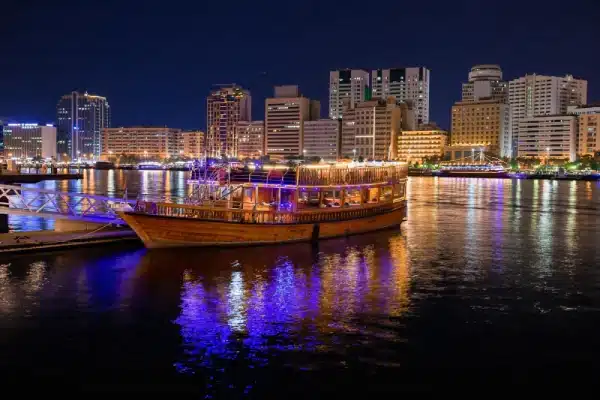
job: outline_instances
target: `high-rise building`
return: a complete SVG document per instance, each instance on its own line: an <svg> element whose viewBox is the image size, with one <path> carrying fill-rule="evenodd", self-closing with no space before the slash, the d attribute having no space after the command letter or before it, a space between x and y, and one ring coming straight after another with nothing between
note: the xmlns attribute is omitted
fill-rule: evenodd
<svg viewBox="0 0 600 400"><path fill-rule="evenodd" d="M42 125L35 123L8 123L2 128L6 158L32 158L36 157L49 158L56 158L56 152L57 130L52 124Z"/></svg>
<svg viewBox="0 0 600 400"><path fill-rule="evenodd" d="M75 91L61 97L57 106L57 151L59 159L76 159L84 156L93 158L99 156L102 148L101 137L101 129L110 127L111 115L111 110L106 98L101 96L91 95L86 92L82 93Z"/></svg>
<svg viewBox="0 0 600 400"><path fill-rule="evenodd" d="M370 99L370 83L368 71L360 69L346 69L342 70L330 71L329 90L329 117L333 119L338 119L342 118L344 106L344 102L348 102L350 107L354 107L356 103Z"/></svg>
<svg viewBox="0 0 600 400"><path fill-rule="evenodd" d="M546 115L524 118L519 121L519 138L517 150L519 157L562 159L567 159L573 162L576 158L576 149L577 117L574 115Z"/></svg>
<svg viewBox="0 0 600 400"><path fill-rule="evenodd" d="M0 157L4 157L4 143L3 134L4 124L3 120L4 120L1 116L0 119Z"/></svg>
<svg viewBox="0 0 600 400"><path fill-rule="evenodd" d="M502 71L499 65L490 64L474 65L468 75L468 82L462 84L462 102L471 102L478 101L482 99L491 99L508 102L508 83L502 80Z"/></svg>
<svg viewBox="0 0 600 400"><path fill-rule="evenodd" d="M417 130L405 131L404 129L398 137L398 150L397 159L410 162L422 162L423 160L442 156L445 147L447 143L447 132L434 125L423 125Z"/></svg>
<svg viewBox="0 0 600 400"><path fill-rule="evenodd" d="M504 101L500 100L487 99L471 102L456 102L452 108L451 122L452 126L451 145L484 148L488 151L497 155L504 156L510 155L510 129L509 106Z"/></svg>
<svg viewBox="0 0 600 400"><path fill-rule="evenodd" d="M318 157L326 161L335 161L339 158L340 140L340 132L341 124L340 120L330 119L319 119L321 120L309 121L304 122L304 138L303 153L305 157Z"/></svg>
<svg viewBox="0 0 600 400"><path fill-rule="evenodd" d="M190 158L199 158L203 157L204 153L204 142L205 136L204 132L200 131L182 131L181 133L183 144L183 151L182 156Z"/></svg>
<svg viewBox="0 0 600 400"><path fill-rule="evenodd" d="M379 98L357 104L353 107L345 109L342 121L341 136L341 156L354 158L361 157L365 159L384 160L395 159L397 152L397 138L401 130L401 109L394 97L390 97L385 100Z"/></svg>
<svg viewBox="0 0 600 400"><path fill-rule="evenodd" d="M264 121L240 121L236 126L236 135L238 139L238 158L242 159L245 158L259 158L265 154L264 145L265 136L264 131Z"/></svg>
<svg viewBox="0 0 600 400"><path fill-rule="evenodd" d="M564 77L547 76L532 74L509 81L509 99L511 118L511 127L512 131L511 138L512 142L513 156L518 156L517 151L519 138L520 120L537 116L566 114L569 106L587 104L587 81L574 78L571 74Z"/></svg>
<svg viewBox="0 0 600 400"><path fill-rule="evenodd" d="M141 159L163 159L175 156L180 155L185 151L184 146L184 140L182 134L181 129L162 127L122 127L118 128L105 128L102 132L102 146L101 158L106 159L122 155L135 156Z"/></svg>
<svg viewBox="0 0 600 400"><path fill-rule="evenodd" d="M578 106L572 106L568 108L568 113L578 117L577 148L577 155L589 155L594 156L600 152L600 105L595 105Z"/></svg>
<svg viewBox="0 0 600 400"><path fill-rule="evenodd" d="M304 122L311 120L318 119L320 114L320 102L308 99L300 94L297 86L280 86L275 88L275 98L266 98L265 111L265 128L266 150L267 154L277 158L282 158L286 156L298 156L302 154L303 148L303 138Z"/></svg>
<svg viewBox="0 0 600 400"><path fill-rule="evenodd" d="M383 69L373 70L371 74L372 98L387 98L390 96L395 96L396 100L411 103L415 113L417 125L425 124L429 123L430 70L424 67L413 67L409 68L405 68Z"/></svg>
<svg viewBox="0 0 600 400"><path fill-rule="evenodd" d="M206 142L207 152L209 157L237 157L237 140L235 136L235 126L240 121L251 121L251 99L250 92L234 84L213 90L207 99L207 133Z"/></svg>

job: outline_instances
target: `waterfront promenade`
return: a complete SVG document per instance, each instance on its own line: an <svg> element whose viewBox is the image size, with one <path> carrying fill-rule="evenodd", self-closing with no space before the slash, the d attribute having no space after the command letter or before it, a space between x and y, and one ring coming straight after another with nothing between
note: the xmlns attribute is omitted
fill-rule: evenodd
<svg viewBox="0 0 600 400"><path fill-rule="evenodd" d="M82 179L84 174L78 173L72 173L68 172L52 174L48 173L47 174L25 173L13 173L4 171L0 176L0 184L24 184L37 183L43 181L52 181L63 180Z"/></svg>
<svg viewBox="0 0 600 400"><path fill-rule="evenodd" d="M129 241L139 241L134 232L126 228L102 228L104 229L93 231L80 231L64 232L46 231L16 232L0 234L0 254L15 253L38 252L53 250L61 250L78 247L93 246Z"/></svg>

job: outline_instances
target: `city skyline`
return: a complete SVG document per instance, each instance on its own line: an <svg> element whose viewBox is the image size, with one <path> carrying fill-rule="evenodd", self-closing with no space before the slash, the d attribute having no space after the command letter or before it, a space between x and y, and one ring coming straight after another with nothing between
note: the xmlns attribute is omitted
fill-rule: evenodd
<svg viewBox="0 0 600 400"><path fill-rule="evenodd" d="M310 29L302 28L300 34L292 33L287 26L292 21L278 22L268 29L256 23L246 36L247 44L235 44L218 61L197 63L205 58L187 50L201 43L209 50L220 46L221 38L210 44L202 39L214 26L210 19L220 11L220 5L194 8L185 11L167 8L166 12L150 7L134 19L127 14L135 8L131 3L113 12L111 24L102 24L97 14L89 13L89 5L77 5L72 11L90 18L89 25L98 24L94 37L103 39L91 43L92 48L103 52L101 56L92 51L78 54L81 62L69 63L67 55L84 45L81 38L69 35L61 14L62 6L26 9L17 3L8 7L5 28L13 34L6 50L21 62L4 62L0 68L0 114L22 121L55 122L55 105L60 95L76 90L100 93L108 99L114 111L112 126L132 126L136 125L175 126L185 129L206 129L206 96L217 82L235 82L251 92L255 99L252 120L264 119L264 101L276 85L292 84L300 86L305 96L328 104L328 76L330 71L348 68L359 68L367 70L424 66L431 70L430 121L446 129L450 127L450 111L452 104L460 99L461 85L472 65L487 63L500 64L506 81L528 74L559 76L571 74L589 81L589 102L600 100L600 77L595 68L597 55L593 53L586 58L555 57L557 53L573 53L593 45L593 12L576 7L569 13L561 15L561 26L571 32L560 39L551 25L535 22L511 13L508 4L488 21L474 24L481 32L465 47L463 39L472 33L460 27L461 22L473 17L481 10L468 8L477 3L468 1L439 16L430 15L431 22L438 22L435 32L423 34L420 39L400 48L391 45L394 41L384 35L396 30L384 23L379 25L384 32L365 31L363 37L338 44L333 50L324 40L328 33L345 23L355 21L363 15L353 15L330 4L310 3L302 14L317 15ZM265 4L251 5L235 3L231 15L232 20L243 20L253 16L266 21L283 13L280 6ZM409 5L390 5L387 14L394 15L410 30L420 23L400 14L413 8ZM45 35L29 34L29 29L16 18L26 11L31 23L40 22ZM269 39L268 30L282 28L291 35L286 46L282 47L283 39ZM160 18L175 29L152 33L149 27ZM509 30L500 34L493 32L504 19L512 16ZM552 4L547 4L547 9L536 10L540 19L552 16ZM114 33L127 23L133 25L124 36ZM167 63L154 55L176 57L180 61ZM185 21L192 18L202 18L202 22L190 27ZM241 29L235 29L227 35L242 36ZM453 29L453 35L439 34L445 29ZM357 40L362 44L359 51L352 50ZM313 41L317 46L303 46L304 42ZM320 117L328 117L324 106ZM534 29L537 35L523 35ZM266 57L275 50L277 57ZM485 44L491 38L493 46ZM301 16L290 16L294 21Z"/></svg>

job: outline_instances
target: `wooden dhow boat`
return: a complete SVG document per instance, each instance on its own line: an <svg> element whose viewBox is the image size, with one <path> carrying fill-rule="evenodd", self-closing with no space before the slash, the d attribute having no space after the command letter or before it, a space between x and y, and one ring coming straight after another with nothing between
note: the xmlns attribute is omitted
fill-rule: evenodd
<svg viewBox="0 0 600 400"><path fill-rule="evenodd" d="M211 169L210 175L205 168L203 176L198 171L189 183L193 185L193 191L183 204L167 202L138 201L133 211L122 211L118 214L137 234L148 248L199 246L224 246L269 244L318 240L369 232L399 226L406 217L406 188L408 168L405 163L381 162L377 163L340 163L328 165L301 165L294 168L278 166L255 169L233 169L230 165Z"/></svg>

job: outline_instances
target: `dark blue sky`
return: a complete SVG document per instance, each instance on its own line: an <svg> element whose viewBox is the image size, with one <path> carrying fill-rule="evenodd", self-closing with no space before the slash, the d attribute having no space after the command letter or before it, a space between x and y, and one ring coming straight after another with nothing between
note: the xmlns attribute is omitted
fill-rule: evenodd
<svg viewBox="0 0 600 400"><path fill-rule="evenodd" d="M107 97L112 107L113 125L165 125L190 129L205 127L205 98L212 84L236 82L252 90L254 119L263 119L264 98L271 94L274 84L298 84L305 95L321 100L322 116L327 112L328 70L347 67L379 68L402 66L428 66L431 70L431 119L448 128L451 104L460 98L460 85L474 63L499 63L507 79L534 72L557 75L571 73L589 80L588 102L600 99L600 1L596 0L447 1L304 1L238 0L210 1L68 1L3 0L1 9L0 40L0 115L46 123L55 119L55 106L61 95L75 89L84 89Z"/></svg>

